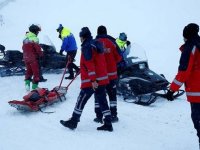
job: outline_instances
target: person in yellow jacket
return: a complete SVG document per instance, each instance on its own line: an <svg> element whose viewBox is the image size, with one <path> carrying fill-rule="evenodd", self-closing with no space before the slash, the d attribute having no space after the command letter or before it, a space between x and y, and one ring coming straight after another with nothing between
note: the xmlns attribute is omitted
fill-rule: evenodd
<svg viewBox="0 0 200 150"><path fill-rule="evenodd" d="M59 32L59 37L62 41L62 45L60 51L60 55L63 55L64 50L67 53L66 58L66 63L68 63L69 76L64 78L67 79L72 80L74 77L73 69L75 69L76 73L79 73L80 70L79 67L76 66L73 62L75 58L77 51L77 46L76 41L74 36L69 29L62 26L62 25L61 23L57 29L58 34Z"/></svg>
<svg viewBox="0 0 200 150"><path fill-rule="evenodd" d="M116 42L120 50L120 53L123 58L126 59L128 54L130 53L131 43L131 42L127 40L127 36L123 31L121 34L120 32L118 39L117 37Z"/></svg>

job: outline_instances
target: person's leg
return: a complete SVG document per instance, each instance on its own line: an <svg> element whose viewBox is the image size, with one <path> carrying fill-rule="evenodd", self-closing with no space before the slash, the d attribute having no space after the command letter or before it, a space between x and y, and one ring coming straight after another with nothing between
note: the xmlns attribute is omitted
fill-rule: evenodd
<svg viewBox="0 0 200 150"><path fill-rule="evenodd" d="M60 123L64 126L69 128L73 130L74 129L76 128L78 123L80 120L81 115L85 105L90 97L91 97L94 92L92 88L86 88L81 90L79 95L77 99L77 100L72 116L69 120L65 121L61 120Z"/></svg>
<svg viewBox="0 0 200 150"><path fill-rule="evenodd" d="M99 103L100 107L101 110L104 117L104 125L100 127L97 128L97 130L113 131L113 129L111 121L111 113L109 108L108 105L106 97L106 87L104 86L99 86L95 91L96 97Z"/></svg>
<svg viewBox="0 0 200 150"><path fill-rule="evenodd" d="M29 63L25 63L26 68L25 79L25 88L27 92L30 91L30 85L32 78L33 74L31 66Z"/></svg>
<svg viewBox="0 0 200 150"><path fill-rule="evenodd" d="M34 62L30 64L31 66L31 67L33 74L32 86L32 90L36 89L37 87L38 89L38 85L40 78L40 76L39 65L37 61Z"/></svg>
<svg viewBox="0 0 200 150"><path fill-rule="evenodd" d="M67 52L66 59L66 63L68 63L68 68L69 76L67 77L64 78L66 79L73 79L74 78L73 67L73 61L72 52Z"/></svg>
<svg viewBox="0 0 200 150"><path fill-rule="evenodd" d="M195 130L196 128L198 138L199 140L199 145L200 143L200 103L191 103L191 116L194 126Z"/></svg>
<svg viewBox="0 0 200 150"><path fill-rule="evenodd" d="M110 82L106 87L107 93L109 98L110 106L111 114L112 118L112 122L116 122L118 121L117 112L117 99L116 92L117 94L116 89L116 80L110 80Z"/></svg>
<svg viewBox="0 0 200 150"><path fill-rule="evenodd" d="M101 110L100 107L97 97L96 93L94 93L95 105L94 112L95 110L96 118L94 118L94 121L98 123L103 123L103 115Z"/></svg>

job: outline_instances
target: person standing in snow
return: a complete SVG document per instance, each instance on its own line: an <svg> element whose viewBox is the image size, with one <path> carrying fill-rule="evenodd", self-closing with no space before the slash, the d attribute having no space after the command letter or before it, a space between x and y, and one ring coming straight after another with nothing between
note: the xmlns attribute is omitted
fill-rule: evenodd
<svg viewBox="0 0 200 150"><path fill-rule="evenodd" d="M104 57L105 55L107 69L108 75L110 81L108 85L106 86L106 90L109 98L111 114L111 118L112 122L116 122L118 121L117 112L117 98L116 93L117 93L116 89L117 77L117 63L121 61L122 58L118 52L117 49L115 41L111 40L113 39L111 36L107 35L107 30L105 26L99 26L97 30L97 33L96 40L100 41L103 44L104 48ZM103 115L101 112L100 106L96 97L96 93L95 96L95 108L96 118L93 120L96 122L102 122Z"/></svg>
<svg viewBox="0 0 200 150"><path fill-rule="evenodd" d="M76 41L74 37L74 36L69 29L62 26L62 25L61 23L57 29L58 34L59 32L59 37L62 41L62 47L61 45L60 55L63 55L64 50L65 51L67 52L66 59L66 63L68 63L68 67L69 75L68 77L65 77L65 79L70 79L71 81L74 77L73 69L75 69L76 73L79 73L80 70L73 62L75 58L77 51L77 46Z"/></svg>
<svg viewBox="0 0 200 150"><path fill-rule="evenodd" d="M94 43L94 41L92 38L91 33L88 27L83 27L80 32L80 38L82 43L81 46L81 58L80 63L81 85L81 90L79 95L71 118L67 121L65 121L61 120L60 123L64 126L73 130L77 128L77 125L80 120L81 115L85 105L91 96L95 93L96 97L98 100L102 113L104 116L104 125L100 127L97 128L97 130L113 131L113 129L111 121L111 113L109 109L106 97L106 86L109 82L108 75L107 77L106 63L105 58L103 53L103 49L99 50Z"/></svg>
<svg viewBox="0 0 200 150"><path fill-rule="evenodd" d="M39 44L39 39L37 36L41 30L41 29L38 25L32 24L29 28L29 32L27 32L23 41L23 47L22 45L23 53L23 57L25 64L26 68L25 81L26 90L29 91L30 91L30 84L32 80L32 90L36 89L40 80L40 75L39 60L43 55L43 53ZM33 75L33 80L32 78Z"/></svg>
<svg viewBox="0 0 200 150"><path fill-rule="evenodd" d="M190 103L191 107L191 116L194 126L197 131L197 135L199 139L199 145L200 143L200 78L199 80L200 74L200 37L198 34L199 30L199 26L195 23L191 23L184 27L183 31L183 35L185 43L180 47L181 53L181 55L179 65L178 72L170 87L166 95L166 98L171 101L175 99L174 98L173 96L174 92L178 91L180 87L184 84L185 84L185 88L187 99Z"/></svg>

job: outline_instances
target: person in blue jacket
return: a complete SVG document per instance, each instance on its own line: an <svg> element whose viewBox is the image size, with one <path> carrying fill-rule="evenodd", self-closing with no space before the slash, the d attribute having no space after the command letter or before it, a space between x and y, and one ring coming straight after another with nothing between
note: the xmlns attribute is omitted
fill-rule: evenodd
<svg viewBox="0 0 200 150"><path fill-rule="evenodd" d="M75 58L77 51L77 46L76 41L74 37L74 36L69 29L62 26L62 25L61 23L57 29L58 34L59 32L59 37L62 41L61 49L60 50L60 55L63 55L64 50L67 53L66 58L66 63L68 63L68 66L69 76L67 77L64 78L67 79L72 80L74 77L73 69L75 69L76 73L79 73L80 70L79 67L76 66L73 62Z"/></svg>

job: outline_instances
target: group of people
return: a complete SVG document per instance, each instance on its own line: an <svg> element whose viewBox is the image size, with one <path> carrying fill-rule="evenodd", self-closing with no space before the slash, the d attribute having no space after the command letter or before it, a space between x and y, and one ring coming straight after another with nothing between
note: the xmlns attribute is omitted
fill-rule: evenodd
<svg viewBox="0 0 200 150"><path fill-rule="evenodd" d="M74 111L71 118L67 121L60 120L62 125L71 129L75 129L77 125L80 120L81 115L85 105L90 97L94 94L95 100L95 108L96 118L94 118L94 121L100 123L104 123L104 125L96 129L103 130L113 131L112 122L118 122L117 109L117 105L116 86L118 73L117 70L117 65L123 60L123 56L125 52L126 48L131 43L127 39L127 35L124 33L120 33L119 38L116 39L109 35L107 35L107 30L105 26L99 26L97 30L97 35L94 40L88 27L83 27L79 35L82 43L81 46L81 51L80 68L76 66L73 62L75 58L77 51L77 45L74 36L68 28L63 27L61 23L57 29L57 31L62 42L61 48L59 54L63 55L64 50L67 54L66 57L66 64L68 68L69 72L69 76L65 78L71 80L74 78L74 74L73 69L77 74L80 73L81 75L81 90L79 95L77 101ZM41 69L38 61L43 55L41 48L39 44L39 40L37 36L41 29L38 25L31 25L27 33L23 42L23 53L25 64L27 70L25 76L25 81L26 89L30 90L30 84L32 81L32 90L37 88L40 80L40 75ZM109 107L107 102L106 94L108 94L110 105Z"/></svg>
<svg viewBox="0 0 200 150"><path fill-rule="evenodd" d="M99 130L113 131L112 122L118 122L117 109L116 84L117 76L118 76L117 69L118 63L122 61L126 54L125 47L129 46L130 44L125 33L120 33L120 37L116 39L107 34L107 30L105 26L99 26L97 30L97 35L94 40L88 27L83 27L80 32L79 36L81 41L81 48L80 69L73 62L77 52L77 47L75 39L70 30L59 24L58 30L59 36L63 42L61 47L60 54L62 55L64 50L67 52L66 63L68 63L69 75L66 79L74 79L73 68L78 74L80 71L81 79L81 90L76 103L74 110L70 119L66 121L62 120L60 122L62 125L73 130L76 129L85 105L90 97L94 94L95 102L95 108L96 118L93 120L104 124L96 129ZM199 78L200 74L200 37L198 34L199 30L199 26L193 22L184 27L183 31L184 43L180 49L182 53L180 59L178 72L169 89L166 95L166 98L171 101L174 99L173 94L185 83L186 96L191 105L191 117L198 135L200 144L200 82ZM37 87L39 80L39 68L36 60L40 57L42 57L42 53L37 35L41 29L33 30L29 28L29 30L23 43L24 58L27 69L25 80L26 84L30 84L31 80L33 84L32 87L33 89ZM106 97L106 94L108 94L110 105L109 107ZM28 59L28 57L33 58L35 59ZM31 79L32 75L34 79ZM30 49L32 49L32 54Z"/></svg>

